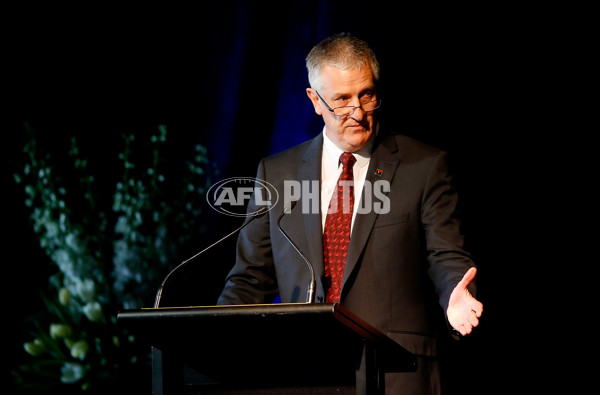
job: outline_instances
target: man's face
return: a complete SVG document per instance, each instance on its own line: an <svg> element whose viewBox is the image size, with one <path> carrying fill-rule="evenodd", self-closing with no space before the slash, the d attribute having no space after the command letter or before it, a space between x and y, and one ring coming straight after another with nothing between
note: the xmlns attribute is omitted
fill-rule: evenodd
<svg viewBox="0 0 600 395"><path fill-rule="evenodd" d="M332 108L347 106L358 106L362 103L376 98L376 91L371 69L367 67L363 69L354 69L344 70L327 65L322 68L320 75L321 85L319 89L319 93L325 102ZM359 106L352 115L341 117L335 116L319 98L314 89L308 88L307 93L313 104L316 113L323 116L326 134L338 147L346 152L356 152L365 146L373 136L375 127L375 118L374 111L365 113Z"/></svg>

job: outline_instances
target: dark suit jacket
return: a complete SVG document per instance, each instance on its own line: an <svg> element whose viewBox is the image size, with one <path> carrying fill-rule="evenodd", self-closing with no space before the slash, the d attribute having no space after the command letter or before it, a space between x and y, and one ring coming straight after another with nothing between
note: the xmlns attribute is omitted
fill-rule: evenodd
<svg viewBox="0 0 600 395"><path fill-rule="evenodd" d="M390 181L390 211L386 214L357 214L351 237L344 276L341 300L343 305L409 350L421 357L418 376L402 373L386 377L386 387L390 388L389 393L402 393L400 389L392 390L397 385L412 394L427 393L438 385L437 366L428 366L436 358L435 321L444 318L450 294L467 270L474 265L468 253L463 250L463 240L457 215L457 194L452 186L444 152L405 136L381 135L375 140L366 180L373 183L379 179ZM311 140L265 159L259 165L257 178L268 181L280 192L279 202L267 215L257 219L242 231L238 239L237 262L228 276L225 288L219 298L218 304L270 303L280 293L282 302L304 302L310 277L305 263L276 227L276 222L283 209L284 180L320 180L323 138L321 134ZM304 214L300 201L291 213L283 217L280 224L314 265L317 278L316 301L323 301L324 291L321 279L324 273L321 217L319 212Z"/></svg>

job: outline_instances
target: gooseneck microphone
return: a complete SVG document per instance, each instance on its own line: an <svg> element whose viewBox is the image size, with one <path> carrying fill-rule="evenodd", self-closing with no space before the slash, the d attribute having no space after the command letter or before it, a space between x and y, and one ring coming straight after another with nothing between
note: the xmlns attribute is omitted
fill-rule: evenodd
<svg viewBox="0 0 600 395"><path fill-rule="evenodd" d="M219 244L230 237L234 235L240 231L254 220L259 217L265 214L269 210L265 205L257 211L247 220L239 227L227 235L181 263L169 272L164 279L161 284L157 292L155 300L154 308L158 308L161 298L163 289L167 281L171 275L208 250Z"/></svg>
<svg viewBox="0 0 600 395"><path fill-rule="evenodd" d="M310 272L311 278L307 292L307 296L306 303L315 303L315 295L316 279L313 265L305 255L290 238L282 228L280 225L280 222L283 217L288 211L288 207L284 207L282 214L278 217L277 226L279 230L283 235L286 239L303 259L305 261ZM292 201L289 208L290 214L298 201Z"/></svg>

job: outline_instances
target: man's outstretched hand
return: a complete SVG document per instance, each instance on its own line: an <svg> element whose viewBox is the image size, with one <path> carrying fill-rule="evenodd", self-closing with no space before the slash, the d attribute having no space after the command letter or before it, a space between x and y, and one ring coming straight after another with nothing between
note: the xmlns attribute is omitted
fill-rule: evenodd
<svg viewBox="0 0 600 395"><path fill-rule="evenodd" d="M477 272L477 268L471 267L465 274L461 281L457 284L450 297L447 312L448 321L454 329L464 336L471 333L473 328L477 326L483 310L483 305L476 299L472 296L468 290L468 286L475 277Z"/></svg>

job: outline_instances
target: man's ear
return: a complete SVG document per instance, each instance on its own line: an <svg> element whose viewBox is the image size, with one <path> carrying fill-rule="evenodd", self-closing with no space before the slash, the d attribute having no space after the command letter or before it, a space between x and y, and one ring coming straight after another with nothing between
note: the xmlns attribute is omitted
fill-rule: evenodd
<svg viewBox="0 0 600 395"><path fill-rule="evenodd" d="M319 115L322 115L322 112L321 107L319 102L319 98L315 90L311 88L307 88L306 90L307 94L313 105L316 113Z"/></svg>

